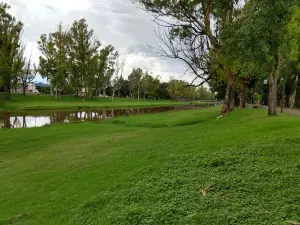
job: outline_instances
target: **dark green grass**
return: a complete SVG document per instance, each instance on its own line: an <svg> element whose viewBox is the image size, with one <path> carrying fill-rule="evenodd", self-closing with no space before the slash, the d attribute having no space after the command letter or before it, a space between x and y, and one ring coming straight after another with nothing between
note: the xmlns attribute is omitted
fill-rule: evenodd
<svg viewBox="0 0 300 225"><path fill-rule="evenodd" d="M300 121L298 117L289 116L267 117L265 110L238 110L221 119L215 119L220 109L205 109L118 118L102 123L69 124L50 126L40 128L0 131L0 220L2 224L92 224L243 224L285 224L287 220L300 221ZM208 188L207 195L203 196L201 189Z"/></svg>
<svg viewBox="0 0 300 225"><path fill-rule="evenodd" d="M191 104L188 102L179 102L168 100L142 100L138 101L135 99L117 98L112 102L111 98L95 98L82 100L73 96L62 96L60 100L56 100L56 99L50 96L44 95L32 95L24 96L20 94L13 94L11 100L7 101L3 100L3 93L0 93L0 110L12 111L16 110L20 111L25 110L39 110L62 109L83 109L96 108L100 109L111 108L118 108L141 107L150 107L167 106L180 105Z"/></svg>

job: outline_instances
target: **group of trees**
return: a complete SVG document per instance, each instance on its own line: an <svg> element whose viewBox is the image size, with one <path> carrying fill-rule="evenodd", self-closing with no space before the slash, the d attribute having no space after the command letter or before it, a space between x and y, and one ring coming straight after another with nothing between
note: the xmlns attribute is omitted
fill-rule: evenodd
<svg viewBox="0 0 300 225"><path fill-rule="evenodd" d="M135 69L129 74L128 79L124 79L124 68L126 57L121 57L112 45L102 46L100 41L94 37L94 31L88 27L86 20L82 19L74 21L70 28L67 30L61 22L57 27L57 29L50 33L41 35L37 44L41 54L38 67L34 64L30 58L26 58L24 53L25 49L25 45L21 42L21 35L23 28L23 24L8 13L9 5L1 2L0 9L0 79L0 86L4 86L4 90L7 94L5 98L9 99L11 90L17 87L18 84L22 85L24 96L27 85L34 80L37 73L50 82L51 88L51 93L57 98L62 94L73 94L78 97L83 95L88 97L97 96L107 96L108 93L114 101L115 96L121 97L144 98L171 99L169 98L178 99L183 98L187 99L212 98L210 91L193 87L188 87L186 82L171 79L169 83L161 83L159 76L154 77L152 74L139 68Z"/></svg>
<svg viewBox="0 0 300 225"><path fill-rule="evenodd" d="M186 82L181 80L172 79L169 81L168 88L168 92L173 99L179 99L198 100L196 99L205 100L213 100L215 97L213 93L209 90L202 86L201 87L189 86L189 83Z"/></svg>
<svg viewBox="0 0 300 225"><path fill-rule="evenodd" d="M269 109L269 115L276 115L276 109L278 101L278 84L283 76L284 68L290 64L296 65L294 74L299 74L299 38L300 0L294 0L204 0L170 0L132 0L147 11L153 14L159 28L156 34L160 44L156 49L165 57L181 60L186 64L190 72L203 83L207 82L213 90L218 92L218 96L224 98L224 104L221 115L231 112L237 103L241 108L245 107L245 102L247 98L247 90L253 90L260 86L262 81L267 80L267 94Z"/></svg>
<svg viewBox="0 0 300 225"><path fill-rule="evenodd" d="M94 95L106 95L105 91L108 85L113 84L114 94L119 88L119 82L122 76L124 64L119 54L111 44L102 48L100 41L94 37L94 31L88 28L88 25L85 19L80 19L82 20L74 21L70 29L64 29L62 22L58 25L57 29L54 33L42 34L38 43L38 47L41 53L39 64L39 73L48 80L53 88L56 98L58 98L60 94L67 86L72 88L78 98L82 94L92 97Z"/></svg>
<svg viewBox="0 0 300 225"><path fill-rule="evenodd" d="M18 83L21 83L23 88L24 95L27 84L33 80L37 71L36 67L32 62L30 58L26 58L24 55L25 47L21 42L21 35L23 27L23 24L7 12L11 6L5 3L0 3L0 84L3 88L6 93L6 99L9 99L10 97L11 90L16 87Z"/></svg>

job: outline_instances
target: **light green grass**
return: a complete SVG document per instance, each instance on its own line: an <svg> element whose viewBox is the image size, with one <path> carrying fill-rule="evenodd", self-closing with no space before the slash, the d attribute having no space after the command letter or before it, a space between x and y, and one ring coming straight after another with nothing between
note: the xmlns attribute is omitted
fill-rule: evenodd
<svg viewBox="0 0 300 225"><path fill-rule="evenodd" d="M191 104L188 102L180 102L168 100L142 100L138 101L135 99L117 98L112 102L111 98L99 98L87 99L83 100L72 96L62 96L61 100L57 100L50 96L37 95L33 95L23 96L19 94L13 94L11 100L7 101L1 100L2 95L0 95L0 110L7 110L11 111L18 110L38 110L61 109L78 109L99 108L97 109L106 108L117 108L140 107L154 107L165 106L182 105Z"/></svg>
<svg viewBox="0 0 300 225"><path fill-rule="evenodd" d="M289 116L267 117L265 110L237 110L222 119L214 119L219 113L219 109L205 109L137 116L121 117L102 123L68 124L50 126L39 128L0 131L0 224L50 225L115 224L247 224L284 224L288 220L300 221L300 121L298 117ZM203 196L201 190L208 187L207 195Z"/></svg>

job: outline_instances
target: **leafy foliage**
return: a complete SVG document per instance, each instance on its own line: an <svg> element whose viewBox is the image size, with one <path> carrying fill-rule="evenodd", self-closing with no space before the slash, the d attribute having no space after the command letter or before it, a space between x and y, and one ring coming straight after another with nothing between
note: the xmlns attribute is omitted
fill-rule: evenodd
<svg viewBox="0 0 300 225"><path fill-rule="evenodd" d="M10 99L10 92L13 87L17 84L18 75L22 69L21 59L23 55L23 50L22 45L20 40L23 27L23 24L14 17L7 12L11 8L8 4L0 2L0 7L0 79L2 83L7 94L5 99Z"/></svg>

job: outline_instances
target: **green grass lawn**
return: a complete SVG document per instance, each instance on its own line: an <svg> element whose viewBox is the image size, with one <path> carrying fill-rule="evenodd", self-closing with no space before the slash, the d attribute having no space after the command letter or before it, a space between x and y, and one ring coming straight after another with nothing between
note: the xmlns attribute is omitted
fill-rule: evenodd
<svg viewBox="0 0 300 225"><path fill-rule="evenodd" d="M275 117L267 117L264 110L237 110L222 119L214 119L219 113L219 109L204 109L117 118L101 123L65 124L37 128L0 131L0 224L50 225L115 224L135 225L148 224L244 224L288 224L284 221L300 221L300 118L286 115ZM207 188L206 197L200 191Z"/></svg>
<svg viewBox="0 0 300 225"><path fill-rule="evenodd" d="M72 96L62 96L61 100L57 100L51 96L41 95L33 95L23 96L19 94L13 94L11 101L7 101L3 100L3 95L0 94L0 110L11 110L9 111L18 110L38 110L61 109L73 109L96 108L117 108L140 107L144 107L167 106L178 105L189 104L189 102L181 102L166 100L142 100L138 101L134 99L120 98L115 98L115 102L112 102L111 98L99 98L87 99L83 100Z"/></svg>

